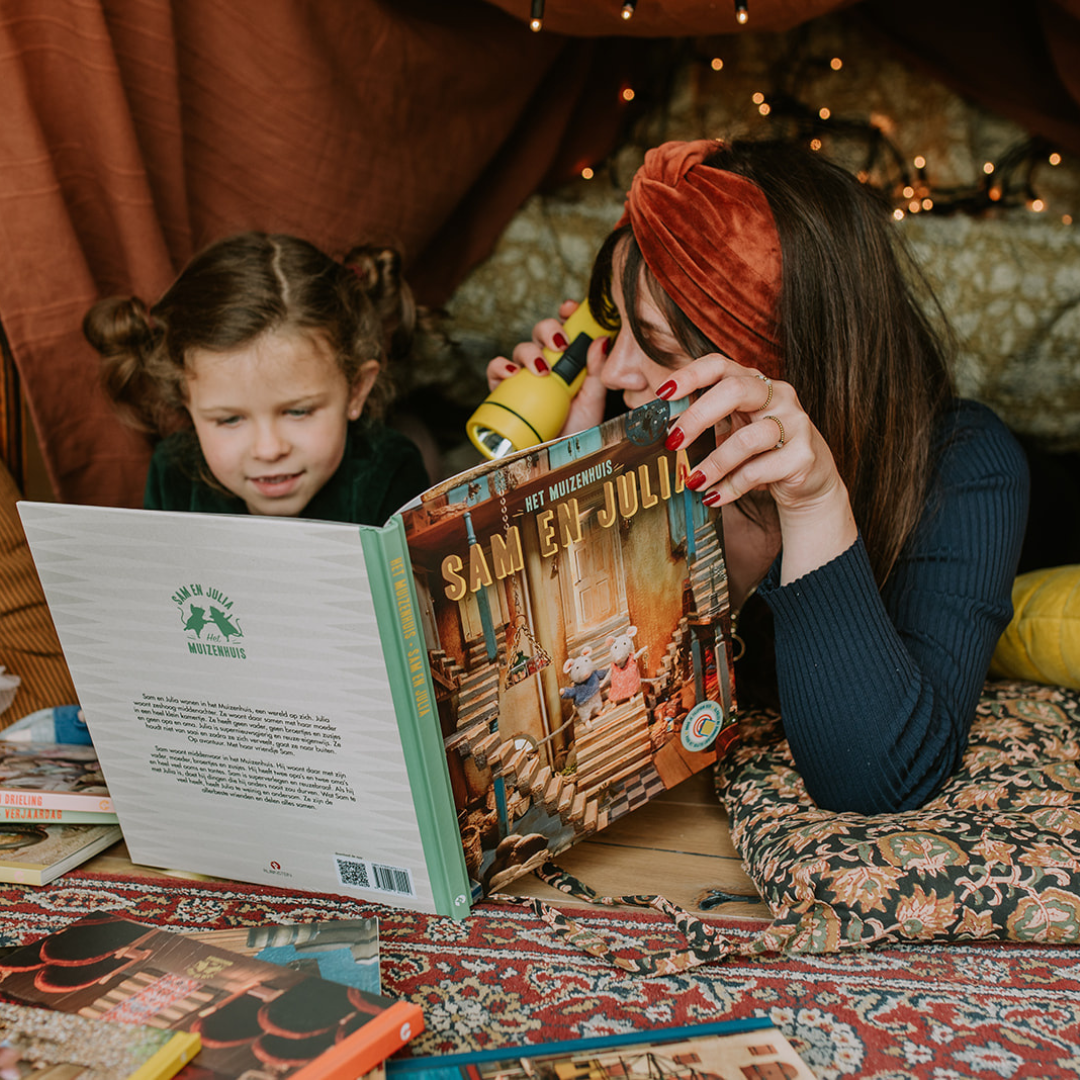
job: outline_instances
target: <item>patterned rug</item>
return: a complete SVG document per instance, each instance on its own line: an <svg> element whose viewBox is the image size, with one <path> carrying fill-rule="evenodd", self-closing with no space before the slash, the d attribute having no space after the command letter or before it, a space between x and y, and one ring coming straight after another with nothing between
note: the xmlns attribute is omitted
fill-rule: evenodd
<svg viewBox="0 0 1080 1080"><path fill-rule="evenodd" d="M162 879L137 880L75 872L43 888L0 886L0 945L24 944L89 912L121 907L133 918L176 929L203 929L377 915L380 922L383 991L421 1004L428 1030L411 1044L413 1053L431 1053L597 1035L731 1017L766 1016L782 1029L821 1080L850 1076L893 1080L1028 1079L1080 1076L1080 948L993 944L897 947L860 953L727 961L675 976L637 977L581 952L525 909L484 904L464 923L329 896L269 891L264 888ZM675 945L669 921L646 912L574 909L575 918L623 955ZM732 939L749 938L761 924L716 921Z"/></svg>

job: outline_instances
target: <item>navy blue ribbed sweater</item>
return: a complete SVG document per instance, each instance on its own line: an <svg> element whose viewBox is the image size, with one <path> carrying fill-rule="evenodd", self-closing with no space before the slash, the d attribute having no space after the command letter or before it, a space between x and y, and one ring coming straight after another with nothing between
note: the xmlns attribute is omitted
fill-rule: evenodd
<svg viewBox="0 0 1080 1080"><path fill-rule="evenodd" d="M959 765L995 644L1012 614L1011 591L1027 518L1028 472L1022 449L998 418L983 405L958 400L944 418L934 449L935 470L925 512L880 595L861 539L830 563L784 586L779 586L779 558L757 591L772 611L775 638L776 680L784 731L808 791L822 808L872 814L915 808L931 797Z"/></svg>

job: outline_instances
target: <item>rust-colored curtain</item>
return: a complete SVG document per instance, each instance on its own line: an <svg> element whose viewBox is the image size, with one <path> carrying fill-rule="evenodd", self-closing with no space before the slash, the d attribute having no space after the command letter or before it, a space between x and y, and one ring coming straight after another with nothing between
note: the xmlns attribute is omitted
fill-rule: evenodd
<svg viewBox="0 0 1080 1080"><path fill-rule="evenodd" d="M404 250L414 287L427 302L440 302L489 248L519 204L575 150L577 119L589 101L618 95L597 90L617 76L619 45L607 53L616 63L593 64L597 43L533 34L519 21L480 0L350 0L342 4L295 0L0 0L0 85L3 91L0 149L0 238L5 264L0 276L0 315L57 496L64 501L139 506L149 446L119 425L96 385L97 359L81 337L81 316L98 297L120 292L155 298L192 252L224 234L251 227L297 233L338 254L359 238L395 243ZM592 137L611 144L617 117L611 110L590 120Z"/></svg>
<svg viewBox="0 0 1080 1080"><path fill-rule="evenodd" d="M621 0L547 0L543 32L528 31L531 0L48 0L0 0L0 248L0 318L59 499L138 506L150 447L119 425L96 387L96 359L80 335L81 316L97 297L123 291L154 299L193 251L223 234L250 227L295 232L337 253L358 239L387 240L404 249L409 276L423 301L440 303L487 252L520 203L546 180L564 178L572 165L595 160L611 147L619 121L617 85L639 56L643 38L784 30L836 8L853 6L913 58L981 102L1080 152L1080 0L954 0L925 15L900 13L892 0L749 0L749 22L740 29L731 0L639 0L632 20L620 19Z"/></svg>

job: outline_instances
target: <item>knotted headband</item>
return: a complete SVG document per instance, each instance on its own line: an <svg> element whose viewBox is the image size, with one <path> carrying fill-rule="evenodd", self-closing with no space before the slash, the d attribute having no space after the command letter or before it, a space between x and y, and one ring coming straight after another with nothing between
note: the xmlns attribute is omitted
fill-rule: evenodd
<svg viewBox="0 0 1080 1080"><path fill-rule="evenodd" d="M750 181L734 173L704 165L701 161L721 147L714 139L667 143L648 151L643 165L635 174L620 224L630 223L648 269L683 313L725 354L772 377L781 377L781 352L777 324L782 266L780 242L771 210L762 190Z"/></svg>

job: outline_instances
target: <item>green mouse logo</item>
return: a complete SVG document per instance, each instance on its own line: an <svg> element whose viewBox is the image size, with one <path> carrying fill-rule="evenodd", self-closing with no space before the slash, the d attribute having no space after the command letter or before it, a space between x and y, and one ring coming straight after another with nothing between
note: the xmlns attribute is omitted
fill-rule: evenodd
<svg viewBox="0 0 1080 1080"><path fill-rule="evenodd" d="M232 600L218 588L193 583L180 586L170 597L178 610L179 619L186 638L188 652L194 655L243 660L247 658L242 642L244 635Z"/></svg>

